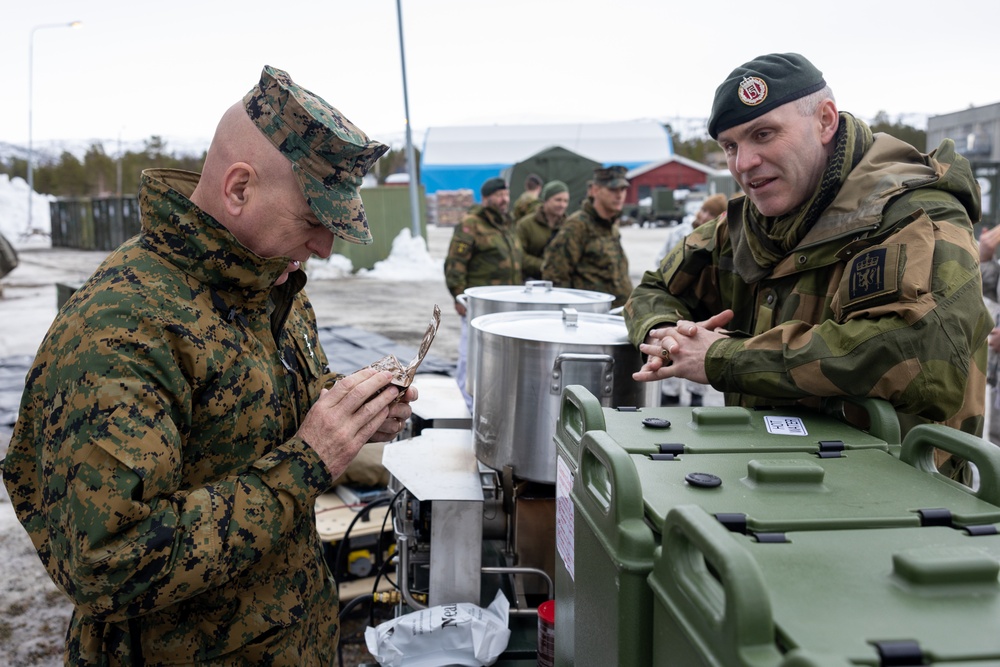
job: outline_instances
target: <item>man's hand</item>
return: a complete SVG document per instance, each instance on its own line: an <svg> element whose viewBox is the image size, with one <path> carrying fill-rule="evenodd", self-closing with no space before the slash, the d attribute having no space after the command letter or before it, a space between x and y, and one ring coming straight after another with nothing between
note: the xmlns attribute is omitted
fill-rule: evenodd
<svg viewBox="0 0 1000 667"><path fill-rule="evenodd" d="M339 476L367 441L390 439L401 430L411 412L408 402L416 399L416 389L408 389L403 400L394 405L390 405L399 394L399 388L389 384L392 376L390 372L365 368L340 380L330 389L323 389L319 398L306 415L297 434L317 452L333 477Z"/></svg>
<svg viewBox="0 0 1000 667"><path fill-rule="evenodd" d="M988 335L988 344L989 348L995 352L1000 353L1000 327L994 327Z"/></svg>
<svg viewBox="0 0 1000 667"><path fill-rule="evenodd" d="M730 323L734 315L733 311L728 309L702 322L679 321L676 326L650 330L644 343L639 346L640 351L648 355L647 362L632 377L637 381L654 381L672 377L679 377L707 385L708 380L705 368L705 357L710 346L716 341L727 336L723 328Z"/></svg>
<svg viewBox="0 0 1000 667"><path fill-rule="evenodd" d="M997 247L1000 242L1000 224L981 232L979 242L980 262L990 262L993 258Z"/></svg>

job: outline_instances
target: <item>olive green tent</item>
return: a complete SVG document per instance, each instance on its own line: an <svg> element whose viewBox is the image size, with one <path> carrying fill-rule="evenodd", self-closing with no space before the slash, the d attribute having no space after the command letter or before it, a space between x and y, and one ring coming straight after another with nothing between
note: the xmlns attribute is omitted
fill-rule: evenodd
<svg viewBox="0 0 1000 667"><path fill-rule="evenodd" d="M510 186L511 203L524 191L524 183L527 176L533 172L542 178L543 182L558 180L565 182L569 188L570 202L568 214L579 209L586 195L587 182L592 178L594 169L601 167L601 163L559 146L551 146L504 170L503 176Z"/></svg>

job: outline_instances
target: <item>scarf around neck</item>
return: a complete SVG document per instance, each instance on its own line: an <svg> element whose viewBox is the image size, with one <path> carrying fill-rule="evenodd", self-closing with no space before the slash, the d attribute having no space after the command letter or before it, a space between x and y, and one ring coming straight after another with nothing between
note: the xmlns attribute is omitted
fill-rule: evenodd
<svg viewBox="0 0 1000 667"><path fill-rule="evenodd" d="M744 232L738 240L734 252L734 261L739 272L745 279L755 275L759 280L801 241L820 216L833 201L847 177L873 143L872 131L865 123L846 112L840 112L840 122L835 139L836 145L815 192L800 206L789 214L771 217L763 216L747 196L743 204Z"/></svg>

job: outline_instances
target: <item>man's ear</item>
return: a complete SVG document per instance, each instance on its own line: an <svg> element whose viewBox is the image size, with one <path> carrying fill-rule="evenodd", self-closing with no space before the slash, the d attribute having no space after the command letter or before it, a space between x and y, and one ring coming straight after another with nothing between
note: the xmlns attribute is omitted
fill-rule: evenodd
<svg viewBox="0 0 1000 667"><path fill-rule="evenodd" d="M238 216L249 202L252 194L252 183L256 175L253 167L244 162L238 162L231 165L226 172L223 179L223 200L227 213L233 217Z"/></svg>
<svg viewBox="0 0 1000 667"><path fill-rule="evenodd" d="M833 100L827 99L820 103L816 113L820 124L820 137L823 145L827 145L835 138L839 123L839 113Z"/></svg>

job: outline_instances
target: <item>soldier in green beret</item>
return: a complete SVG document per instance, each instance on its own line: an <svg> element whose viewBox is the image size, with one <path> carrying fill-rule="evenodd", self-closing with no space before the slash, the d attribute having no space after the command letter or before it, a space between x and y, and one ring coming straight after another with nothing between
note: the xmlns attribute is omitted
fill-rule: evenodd
<svg viewBox="0 0 1000 667"><path fill-rule="evenodd" d="M613 307L623 306L632 290L627 259L621 244L619 222L628 186L625 166L612 166L595 169L593 181L581 209L569 216L545 250L542 269L542 278L551 281L555 286L601 292L615 296Z"/></svg>
<svg viewBox="0 0 1000 667"><path fill-rule="evenodd" d="M363 176L387 147L371 140L337 110L272 67L265 67L258 83L222 116L200 174L160 168L143 171L140 189L142 232L112 253L58 314L30 370L4 468L4 481L14 507L55 584L75 603L64 656L67 665L334 665L339 633L337 593L316 528L314 504L367 442L393 440L411 413L412 388L400 398L387 373L366 369L332 383L300 266L312 255L329 257L335 235L353 243L371 241L358 188Z"/></svg>
<svg viewBox="0 0 1000 667"><path fill-rule="evenodd" d="M515 232L520 242L523 252L523 272L526 279L540 279L544 250L558 231L566 217L565 213L569 205L568 187L563 181L553 180L544 186L540 197L541 205L535 208L534 211L518 219L515 225Z"/></svg>
<svg viewBox="0 0 1000 667"><path fill-rule="evenodd" d="M462 319L456 379L468 407L472 410L472 398L466 391L468 325L465 306L457 299L467 288L491 285L522 285L522 250L513 228L513 223L508 214L510 199L508 186L501 177L493 177L484 182L480 191L482 204L473 206L454 231L444 265L446 284L449 291L455 299L455 309Z"/></svg>
<svg viewBox="0 0 1000 667"><path fill-rule="evenodd" d="M676 376L709 383L726 394L727 403L743 405L817 404L822 397L868 397L884 399L895 407L904 433L915 424L937 421L980 436L983 429L987 334L993 326L982 299L977 250L972 225L981 217L980 193L969 165L948 139L929 156L886 134L873 135L865 123L838 108L821 72L801 54L764 54L734 70L716 90L708 131L726 153L730 171L746 195L729 201L727 215L698 228L665 257L657 270L646 273L623 310L633 343L650 357L635 379L645 381Z"/></svg>

